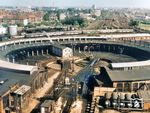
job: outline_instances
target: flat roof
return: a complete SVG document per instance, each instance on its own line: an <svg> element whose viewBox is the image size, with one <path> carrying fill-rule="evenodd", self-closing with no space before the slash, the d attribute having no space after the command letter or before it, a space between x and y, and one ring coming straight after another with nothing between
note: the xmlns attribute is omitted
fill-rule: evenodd
<svg viewBox="0 0 150 113"><path fill-rule="evenodd" d="M17 64L5 61L1 60L0 61L0 68L4 69L8 69L16 71L20 71L29 72L30 74L34 73L32 72L37 70L37 66L33 66L25 65Z"/></svg>
<svg viewBox="0 0 150 113"><path fill-rule="evenodd" d="M7 80L11 79L9 80L13 79L11 80L17 80L18 81L20 85L29 85L30 86L33 80L36 76L36 74L28 75L30 74L25 74L14 72L2 70L0 70L0 79L9 79Z"/></svg>
<svg viewBox="0 0 150 113"><path fill-rule="evenodd" d="M23 85L20 87L15 91L14 92L14 93L19 95L23 95L28 91L32 88L31 87L26 85Z"/></svg>
<svg viewBox="0 0 150 113"><path fill-rule="evenodd" d="M130 62L116 63L111 63L112 68L118 68L131 67L139 67L146 66L150 66L150 60L145 60L147 61L140 61L134 62Z"/></svg>
<svg viewBox="0 0 150 113"><path fill-rule="evenodd" d="M150 68L143 68L141 69L127 70L124 71L120 70L112 70L106 69L107 73L111 80L111 81L116 82L117 82L121 81L119 82L124 81L141 81L150 80Z"/></svg>
<svg viewBox="0 0 150 113"><path fill-rule="evenodd" d="M52 100L45 100L41 105L41 107L50 107L50 105L51 105L55 102Z"/></svg>

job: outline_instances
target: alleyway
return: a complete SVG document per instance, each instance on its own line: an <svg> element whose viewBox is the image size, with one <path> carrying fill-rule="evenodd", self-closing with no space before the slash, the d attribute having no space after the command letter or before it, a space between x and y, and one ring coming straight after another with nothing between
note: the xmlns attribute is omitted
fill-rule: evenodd
<svg viewBox="0 0 150 113"><path fill-rule="evenodd" d="M59 76L60 72L54 72L53 75L51 75L51 76L48 80L44 85L42 88L38 89L34 95L33 97L32 95L32 99L31 97L30 102L27 108L25 109L23 109L25 110L21 112L24 113L29 113L39 104L39 100L38 102L37 98L43 97L47 91L51 88L53 84L53 80L58 77L58 74ZM49 73L51 74L53 73Z"/></svg>

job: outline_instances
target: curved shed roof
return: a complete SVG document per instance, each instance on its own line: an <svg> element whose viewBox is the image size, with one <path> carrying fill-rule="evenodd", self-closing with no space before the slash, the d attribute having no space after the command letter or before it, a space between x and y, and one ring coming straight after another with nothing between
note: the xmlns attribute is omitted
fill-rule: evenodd
<svg viewBox="0 0 150 113"><path fill-rule="evenodd" d="M150 66L150 60L145 60L147 61L140 61L134 62L130 62L116 63L111 63L112 68L122 68L133 67L137 67Z"/></svg>
<svg viewBox="0 0 150 113"><path fill-rule="evenodd" d="M1 60L0 61L0 68L3 69L8 69L14 71L18 72L16 71L21 72L30 73L31 74L38 69L37 66L33 66L25 65L17 64L5 61Z"/></svg>

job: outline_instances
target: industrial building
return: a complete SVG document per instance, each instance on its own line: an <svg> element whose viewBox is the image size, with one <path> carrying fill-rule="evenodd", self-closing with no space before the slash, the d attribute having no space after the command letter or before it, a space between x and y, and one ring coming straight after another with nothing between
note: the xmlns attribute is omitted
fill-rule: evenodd
<svg viewBox="0 0 150 113"><path fill-rule="evenodd" d="M21 112L21 110L28 106L29 100L30 95L31 97L31 93L29 93L30 89L30 86L22 85L24 86L19 87L19 83L15 80L10 79L8 80L9 79L4 79L4 83L2 80L1 82L0 89L1 87L0 102L0 113L8 113L12 112L14 113Z"/></svg>
<svg viewBox="0 0 150 113"><path fill-rule="evenodd" d="M0 25L0 35L3 35L7 33L7 28Z"/></svg>
<svg viewBox="0 0 150 113"><path fill-rule="evenodd" d="M139 91L137 92L139 97L143 99L144 105L143 106L144 110L150 110L150 91Z"/></svg>
<svg viewBox="0 0 150 113"><path fill-rule="evenodd" d="M19 86L18 81L14 79L0 78L0 113L9 113L10 109L10 107L13 103L12 94L11 96L12 91L16 90Z"/></svg>
<svg viewBox="0 0 150 113"><path fill-rule="evenodd" d="M143 68L148 67L150 66L150 60L147 60L143 61L130 62L116 63L112 63L110 64L110 68L113 70L130 70Z"/></svg>
<svg viewBox="0 0 150 113"><path fill-rule="evenodd" d="M4 71L0 70L1 75L0 78L0 113L9 113L11 111L13 111L15 113L19 111L19 112L27 107L29 103L29 100L33 93L37 91L38 89L42 87L45 82L46 82L48 78L48 74L47 73L43 71L35 72L34 73L30 75L31 74L23 74L14 72ZM10 111L9 112L5 112L8 111Z"/></svg>
<svg viewBox="0 0 150 113"><path fill-rule="evenodd" d="M101 69L100 80L104 83L105 87L108 87L115 88L117 92L134 92L140 89L141 90L145 90L149 88L150 84L149 69L148 70L149 62L150 61L141 61L137 62L127 63L122 63L122 65L118 64L112 64L112 71L111 69L103 68ZM27 98L30 97L30 94L35 92L38 89L43 86L43 85L48 78L47 70L45 69L41 70L37 67L35 67L27 65L23 65L7 62L2 59L0 62L2 63L0 64L6 64L0 66L2 69L6 69L16 71L14 72L8 72L4 71L0 72L2 74L0 78L13 79L17 80L18 82L18 87L15 89L10 91L11 97L19 100L18 107L17 105L17 110L23 109L24 103L26 106L26 102L28 102ZM39 46L51 44L51 40L57 41L61 41L63 42L71 40L74 41L81 41L80 39L84 39L83 41L92 40L92 39L96 41L101 39L100 38L102 37L94 37L96 38L90 37L86 37L88 38L82 37L70 37L68 40L68 37L63 37L55 38L48 37L50 38L25 39L23 39L12 41L10 41L5 43L1 43L1 52L5 52L9 47L12 48L15 46L21 47L20 46L24 45L24 48L31 47L29 46L25 46L26 45L30 45ZM57 56L64 58L69 58L73 56L73 51L71 48L60 45L60 44L55 43L52 45L52 53L56 55ZM52 109L47 107L47 103L46 105L41 106L41 112ZM14 73L18 71L22 73L23 72L28 72L28 74L22 74ZM111 51L115 50L115 45L112 45L113 50ZM106 47L107 46L102 46L98 48L100 49L104 47L105 49ZM12 106L6 106L7 109L11 107ZM122 46L118 45L117 44L116 48ZM32 51L32 52L34 56L34 51ZM45 53L49 53L46 50ZM115 38L119 38L119 36ZM129 52L128 50L127 48L127 52ZM41 53L43 53L42 50ZM38 51L37 54L38 56ZM142 67L145 66L144 68ZM135 68L138 67L140 68Z"/></svg>
<svg viewBox="0 0 150 113"><path fill-rule="evenodd" d="M54 106L55 102L51 100L45 100L44 103L41 104L40 109L40 113L49 113L54 110Z"/></svg>
<svg viewBox="0 0 150 113"><path fill-rule="evenodd" d="M93 96L93 100L96 100L97 106L96 108L95 106L95 112L93 113L97 113L101 112L99 111L102 106L105 108L110 108L123 110L127 112L135 110L138 111L149 111L150 109L150 91L148 90L146 91L140 90L136 92L117 92L116 93L115 88L105 87L95 87L94 89Z"/></svg>
<svg viewBox="0 0 150 113"><path fill-rule="evenodd" d="M52 53L60 57L64 58L68 58L73 56L73 50L71 48L63 46L59 44L53 44L52 51Z"/></svg>
<svg viewBox="0 0 150 113"><path fill-rule="evenodd" d="M10 27L9 25L8 31L10 36L14 36L17 35L17 25L11 25Z"/></svg>
<svg viewBox="0 0 150 113"><path fill-rule="evenodd" d="M107 86L116 88L116 91L121 92L136 92L138 90L146 90L150 88L150 75L149 77L150 70L147 68L132 70L124 70L126 71L118 70L111 70L107 68L102 67L101 70L100 78L103 83Z"/></svg>
<svg viewBox="0 0 150 113"><path fill-rule="evenodd" d="M14 103L13 101L13 105L10 106L13 108L17 108L16 111L19 110L17 111L21 112L23 108L24 110L27 106L28 107L29 102L29 98L31 95L31 87L26 85L23 85L21 86L14 91L13 91L11 95L12 95Z"/></svg>

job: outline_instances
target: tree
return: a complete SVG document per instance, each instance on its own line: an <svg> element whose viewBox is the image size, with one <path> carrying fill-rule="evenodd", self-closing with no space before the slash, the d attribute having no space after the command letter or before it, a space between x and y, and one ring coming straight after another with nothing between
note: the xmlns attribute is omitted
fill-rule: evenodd
<svg viewBox="0 0 150 113"><path fill-rule="evenodd" d="M45 21L49 21L49 12L47 12L44 16L43 18Z"/></svg>
<svg viewBox="0 0 150 113"><path fill-rule="evenodd" d="M72 16L74 17L69 17L68 19L68 17L63 21L62 22L63 24L68 25L79 25L81 27L85 27L86 23L86 22L82 17L78 16Z"/></svg>
<svg viewBox="0 0 150 113"><path fill-rule="evenodd" d="M129 25L130 26L134 26L134 27L139 25L139 21L134 20L130 20Z"/></svg>
<svg viewBox="0 0 150 113"><path fill-rule="evenodd" d="M60 19L60 13L62 13L58 10L56 14L58 19L59 21Z"/></svg>

